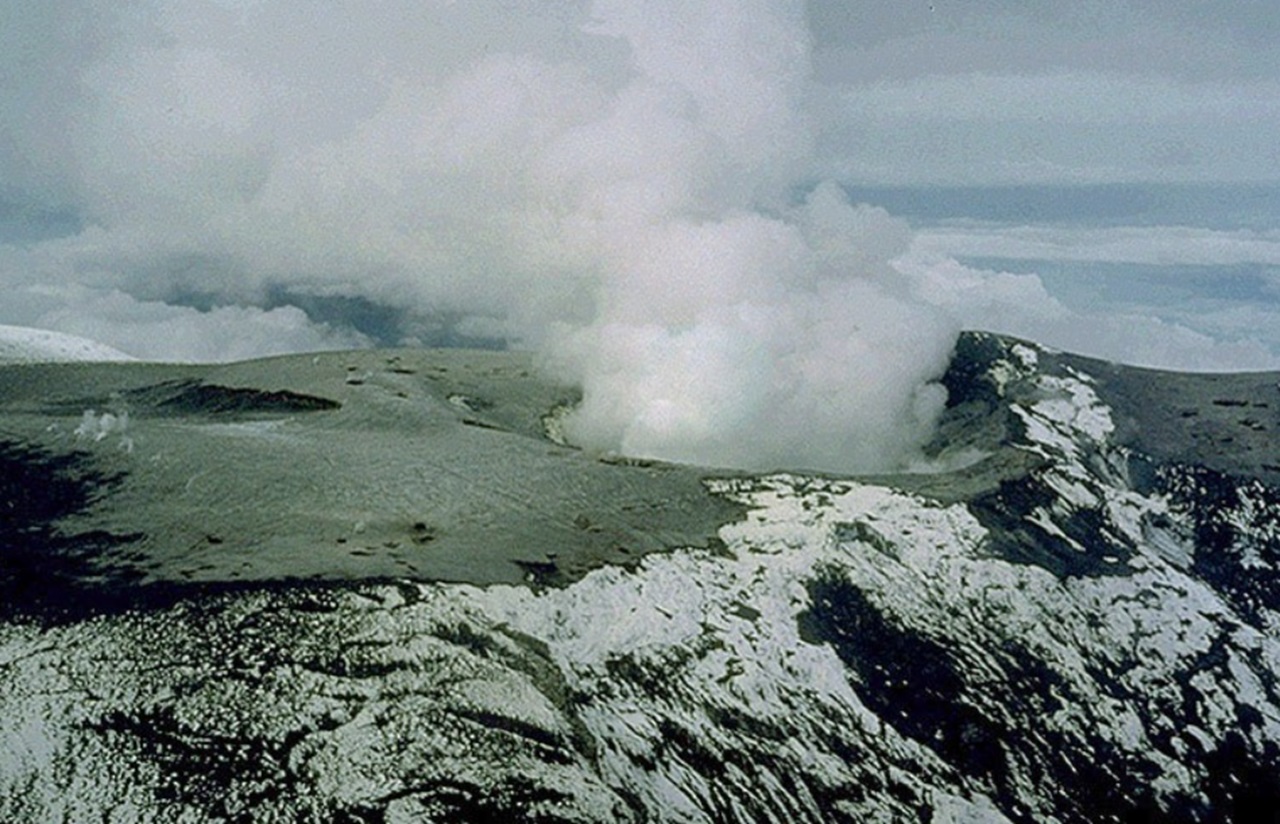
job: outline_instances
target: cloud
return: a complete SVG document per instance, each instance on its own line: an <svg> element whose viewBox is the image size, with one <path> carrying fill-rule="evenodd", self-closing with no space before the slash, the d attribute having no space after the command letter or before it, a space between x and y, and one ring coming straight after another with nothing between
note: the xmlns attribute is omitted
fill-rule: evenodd
<svg viewBox="0 0 1280 824"><path fill-rule="evenodd" d="M810 0L809 10L815 41L817 143L824 173L857 183L967 184L1128 181L1276 181L1277 149L1267 138L1280 124L1280 65L1273 45L1280 36L1280 17L1266 0L1248 0L1219 8L1188 0L1115 3L1104 0L965 3Z"/></svg>
<svg viewBox="0 0 1280 824"><path fill-rule="evenodd" d="M1216 368L1243 369L1280 369L1280 359L1275 353L1280 351L1280 301L1266 305L1247 305L1226 301L1201 300L1188 305L1168 307L1161 312L1171 325L1193 330L1224 347L1235 345L1242 355L1225 368L1219 363ZM1260 349L1264 352L1248 358L1245 353L1251 350L1255 352Z"/></svg>
<svg viewBox="0 0 1280 824"><path fill-rule="evenodd" d="M360 343L362 339L271 300L283 295L401 307L408 321L452 315L469 328L542 348L548 368L582 384L586 397L566 426L583 446L660 458L757 467L887 468L904 462L929 433L944 400L935 380L944 369L956 331L943 315L905 295L887 260L906 246L906 229L879 211L853 206L830 184L795 205L793 188L813 163L806 107L810 45L804 7L796 2L514 3L353 5L229 3L189 1L136 4L113 20L119 31L78 69L78 96L65 102L74 203L85 225L66 237L8 249L0 272L13 295L7 318L99 339L141 356L202 359ZM321 43L339 68L315 64Z"/></svg>
<svg viewBox="0 0 1280 824"><path fill-rule="evenodd" d="M219 359L369 343L341 313L372 307L380 312L377 339L410 339L446 323L445 337L482 334L540 350L547 369L584 387L584 401L565 426L582 446L660 458L760 468L887 469L909 463L942 409L941 375L961 324L1070 332L1075 321L1034 280L957 268L945 260L911 263L911 231L881 210L849 203L835 184L812 185L815 170L876 174L871 158L946 176L982 154L979 174L1041 157L1002 143L1039 134L1048 164L1077 164L1067 123L1084 108L1099 112L1088 153L1140 102L1163 125L1190 113L1206 124L1230 109L1218 93L1136 81L1103 88L1111 80L1079 71L1048 80L969 76L823 90L812 85L813 9L795 0L409 2L202 0L139 0L129 4L55 3L14 21L0 65L19 81L0 92L0 115L13 125L0 156L5 202L36 205L0 251L1 322L37 325L98 339L136 355L166 359ZM958 154L965 123L980 123L986 135ZM1128 162L1135 149L1117 143L1110 162ZM1193 157L1203 136L1185 135Z"/></svg>
<svg viewBox="0 0 1280 824"><path fill-rule="evenodd" d="M1280 77L1191 83L1157 75L1051 69L1024 74L960 73L833 85L819 92L818 148L823 174L864 182L934 184L1150 181L1241 181L1276 180L1280 151L1267 137L1280 123Z"/></svg>
<svg viewBox="0 0 1280 824"><path fill-rule="evenodd" d="M194 362L232 360L300 352L358 348L369 344L368 338L349 330L333 329L310 320L304 312L291 306L266 310L251 306L222 306L206 311L154 301L140 301L120 291L62 289L37 295L53 306L21 318L23 326L56 330L106 344L135 357L156 361Z"/></svg>
<svg viewBox="0 0 1280 824"><path fill-rule="evenodd" d="M986 311L971 316L964 322L1024 335L1065 349L1131 363L1162 368L1225 371L1280 368L1280 302L1272 271L1280 257L1280 236L1275 231L1221 230L1181 226L1082 228L1066 226L1016 226L959 222L921 229L913 239L911 255L931 262L918 268L930 272L934 290L953 289L952 304L974 306L974 296L983 296ZM989 272L960 265L955 259L980 260L985 267L1014 263L1024 274ZM1025 273L1029 269L1055 274L1058 299L1045 292L1039 276ZM950 287L938 283L938 274L949 270L954 281ZM1021 296L1008 290L1011 283L1023 283ZM955 295L956 284L966 284L964 297ZM1008 291L1004 309L994 309Z"/></svg>
<svg viewBox="0 0 1280 824"><path fill-rule="evenodd" d="M815 62L822 81L851 83L953 74L1037 74L1053 71L1165 76L1194 82L1275 76L1277 67L1272 46L1280 32L1280 20L1267 0L1242 0L1228 8L1207 6L1194 0L1138 0L1121 4L1100 0L1083 0L1068 4L1039 0L1016 2L904 4L890 0L865 0L856 5L830 0L814 0L808 5L817 41Z"/></svg>
<svg viewBox="0 0 1280 824"><path fill-rule="evenodd" d="M896 466L927 438L946 398L934 381L945 369L957 329L943 313L909 295L889 260L905 248L906 227L875 208L849 206L835 186L820 187L786 220L746 216L711 224L669 225L649 247L660 255L632 265L655 267L617 284L597 323L567 331L554 349L557 364L582 382L587 393L580 411L567 423L567 431L583 444L616 445L627 453L752 467L803 466L822 468ZM664 288L663 283L696 276L696 290Z"/></svg>
<svg viewBox="0 0 1280 824"><path fill-rule="evenodd" d="M1211 372L1280 369L1280 340L1269 330L1278 328L1274 311L1265 308L1171 311L1168 307L1144 306L1118 307L1094 312L1071 309L1045 289L1040 277L1033 273L1011 273L966 266L952 258L916 248L894 261L894 265L911 284L918 300L932 304L960 327L999 332L1024 338L1058 349L1129 364L1164 369Z"/></svg>
<svg viewBox="0 0 1280 824"><path fill-rule="evenodd" d="M1081 228L1050 226L1026 226L954 224L919 230L915 240L916 249L952 256L1047 261L1087 261L1157 265L1229 266L1243 264L1280 265L1280 231L1228 230L1176 226Z"/></svg>

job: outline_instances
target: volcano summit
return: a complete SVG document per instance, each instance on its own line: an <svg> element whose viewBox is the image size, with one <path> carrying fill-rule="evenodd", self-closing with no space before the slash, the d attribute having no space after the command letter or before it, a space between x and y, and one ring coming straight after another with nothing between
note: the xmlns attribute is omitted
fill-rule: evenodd
<svg viewBox="0 0 1280 824"><path fill-rule="evenodd" d="M522 354L456 351L362 351L198 367L131 363L18 364L0 367L0 454L5 492L0 538L5 618L0 633L0 817L7 821L434 821L501 817L531 821L1250 821L1276 808L1280 751L1280 387L1275 374L1191 375L1125 368L987 334L963 334L944 380L950 401L920 473L853 477L789 469L760 473L671 465L580 451L554 438L559 412L577 401L574 389L541 381Z"/></svg>

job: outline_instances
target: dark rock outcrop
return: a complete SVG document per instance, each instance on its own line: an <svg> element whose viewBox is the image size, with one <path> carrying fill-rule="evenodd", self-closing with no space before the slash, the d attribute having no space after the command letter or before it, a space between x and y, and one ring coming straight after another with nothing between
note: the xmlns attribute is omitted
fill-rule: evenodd
<svg viewBox="0 0 1280 824"><path fill-rule="evenodd" d="M930 451L939 472L867 479L787 474L708 480L708 492L741 517L725 518L717 544L650 554L561 578L531 560L534 585L474 585L417 579L248 583L234 591L190 590L175 599L56 622L13 616L0 626L0 819L7 821L932 821L1262 821L1280 804L1280 492L1262 466L1278 464L1274 444L1251 440L1243 457L1178 443L1189 420L1246 412L1256 426L1272 427L1247 379L1178 377L1178 423L1157 426L1160 373L1134 373L991 335L966 335L946 380L952 404ZM66 493L53 511L9 522L6 540L58 541L58 527L113 481L12 444L0 456ZM566 540L590 538L602 514L584 510L566 529Z"/></svg>

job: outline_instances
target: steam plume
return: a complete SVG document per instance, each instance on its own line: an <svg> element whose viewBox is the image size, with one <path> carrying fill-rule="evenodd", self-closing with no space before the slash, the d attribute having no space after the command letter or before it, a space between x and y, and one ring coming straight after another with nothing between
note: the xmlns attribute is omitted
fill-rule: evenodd
<svg viewBox="0 0 1280 824"><path fill-rule="evenodd" d="M905 460L928 434L945 398L936 384L954 340L955 321L920 296L890 261L908 249L908 231L882 211L849 203L834 184L800 187L813 161L805 105L810 49L803 5L793 0L658 0L654 2L334 2L318 14L310 2L238 0L141 1L116 10L94 4L49 4L57 30L85 33L65 48L41 129L19 130L19 143L57 133L42 164L22 170L18 188L70 206L83 224L77 231L7 250L3 277L15 296L8 319L90 335L145 357L237 356L246 331L256 351L347 345L368 340L333 317L302 319L289 296L397 308L395 327L377 333L412 340L432 318L461 318L460 333L501 338L542 351L547 368L584 386L584 399L567 430L583 446L675 460L754 467L889 468ZM194 338L153 333L186 329ZM38 182L56 169L56 185Z"/></svg>

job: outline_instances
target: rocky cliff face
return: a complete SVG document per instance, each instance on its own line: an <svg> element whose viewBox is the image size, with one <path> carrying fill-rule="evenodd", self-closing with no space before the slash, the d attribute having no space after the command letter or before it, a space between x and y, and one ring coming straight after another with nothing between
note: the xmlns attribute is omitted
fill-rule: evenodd
<svg viewBox="0 0 1280 824"><path fill-rule="evenodd" d="M626 566L608 564L554 586L379 580L194 589L75 620L16 615L0 628L0 819L7 821L886 821L1247 821L1280 806L1280 494L1274 473L1280 400L1273 375L1195 379L1118 369L993 336L966 335L946 380L952 401L926 474L857 480L790 473L708 480L710 493L747 514L720 527L718 544L651 554ZM1167 410L1153 404L1160 382L1183 382Z"/></svg>

